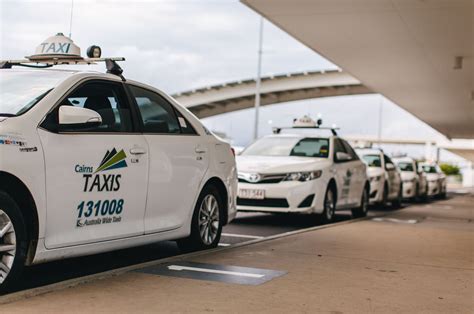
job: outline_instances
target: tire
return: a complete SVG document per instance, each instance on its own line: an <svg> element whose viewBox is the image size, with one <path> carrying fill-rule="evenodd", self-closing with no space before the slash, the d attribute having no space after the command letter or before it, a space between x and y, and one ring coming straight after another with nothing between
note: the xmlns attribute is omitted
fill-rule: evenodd
<svg viewBox="0 0 474 314"><path fill-rule="evenodd" d="M382 193L382 199L378 205L379 208L381 209L385 209L387 207L388 201L388 188L387 184L384 184L384 187Z"/></svg>
<svg viewBox="0 0 474 314"><path fill-rule="evenodd" d="M0 191L0 291L7 291L13 287L18 282L23 270L27 254L28 243L26 230L22 214L17 204L9 195L2 191ZM11 246L14 249L7 249Z"/></svg>
<svg viewBox="0 0 474 314"><path fill-rule="evenodd" d="M412 202L416 202L418 201L420 196L419 193L419 185L417 182L416 184L414 196L411 199Z"/></svg>
<svg viewBox="0 0 474 314"><path fill-rule="evenodd" d="M195 207L191 223L191 234L187 238L178 240L177 243L181 251L188 252L214 248L217 247L221 237L223 223L222 219L224 206L220 195L216 187L210 185L204 188L199 197Z"/></svg>
<svg viewBox="0 0 474 314"><path fill-rule="evenodd" d="M352 209L352 216L355 218L367 217L368 207L368 198L369 198L367 189L365 187L364 189L361 198L361 203L359 207L355 209Z"/></svg>
<svg viewBox="0 0 474 314"><path fill-rule="evenodd" d="M397 198L392 201L392 208L397 209L401 208L402 204L403 196L403 189L402 185L400 185L399 192L397 196Z"/></svg>
<svg viewBox="0 0 474 314"><path fill-rule="evenodd" d="M426 203L428 200L428 185L426 185L425 188L425 192L424 194L420 196L419 200L421 201L419 202Z"/></svg>
<svg viewBox="0 0 474 314"><path fill-rule="evenodd" d="M318 222L325 223L329 223L333 222L335 218L335 214L336 200L334 188L332 186L328 186L325 195L323 212L317 216L318 220Z"/></svg>

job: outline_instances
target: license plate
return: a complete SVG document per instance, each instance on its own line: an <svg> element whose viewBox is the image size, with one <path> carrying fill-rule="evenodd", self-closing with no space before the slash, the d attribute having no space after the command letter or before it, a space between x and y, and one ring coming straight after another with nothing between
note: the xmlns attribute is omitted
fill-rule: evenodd
<svg viewBox="0 0 474 314"><path fill-rule="evenodd" d="M239 198L246 199L264 199L265 197L265 191L260 189L239 189L238 194Z"/></svg>

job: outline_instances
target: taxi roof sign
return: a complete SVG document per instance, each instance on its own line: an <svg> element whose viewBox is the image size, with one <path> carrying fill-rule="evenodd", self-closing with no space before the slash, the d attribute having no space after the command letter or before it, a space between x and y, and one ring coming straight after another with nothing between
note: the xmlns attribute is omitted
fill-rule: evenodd
<svg viewBox="0 0 474 314"><path fill-rule="evenodd" d="M293 120L293 126L291 127L274 127L273 129L273 133L276 134L280 134L281 130L284 129L311 129L330 130L334 136L337 136L337 130L340 128L334 127L322 127L322 120L323 119L319 118L315 121L310 116L306 115L301 118Z"/></svg>
<svg viewBox="0 0 474 314"><path fill-rule="evenodd" d="M49 37L40 44L36 49L34 55L27 57L30 60L44 60L53 58L72 59L82 59L81 54L81 50L71 39L67 37L62 33L57 33L56 35Z"/></svg>
<svg viewBox="0 0 474 314"><path fill-rule="evenodd" d="M303 128L313 128L317 126L317 123L312 118L307 115L306 115L301 118L293 120L293 127L296 128L302 127Z"/></svg>
<svg viewBox="0 0 474 314"><path fill-rule="evenodd" d="M19 60L0 60L0 69L9 69L15 66L19 66L37 68L45 68L57 65L64 65L95 64L98 62L105 62L108 73L120 76L125 82L125 79L122 74L123 71L115 61L125 61L125 58L121 57L114 57L100 58L101 50L99 46L94 45L88 48L88 54L89 58L83 58L81 55L81 50L72 40L61 33L57 33L57 34L48 38L37 47L34 55L24 57L27 59Z"/></svg>

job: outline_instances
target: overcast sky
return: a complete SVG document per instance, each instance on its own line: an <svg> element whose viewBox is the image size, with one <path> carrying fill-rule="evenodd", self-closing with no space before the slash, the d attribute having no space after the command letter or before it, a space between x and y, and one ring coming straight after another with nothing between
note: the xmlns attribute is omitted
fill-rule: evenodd
<svg viewBox="0 0 474 314"><path fill-rule="evenodd" d="M127 60L122 66L126 77L147 83L170 93L236 80L256 77L259 16L249 8L235 0L166 0L159 1L99 0L95 1L75 0L72 21L72 38L85 55L86 48L93 44L101 45L103 56L124 56ZM437 138L441 135L388 100L378 95L316 99L266 107L262 109L260 135L269 134L272 125L289 125L291 118L310 113L314 116L321 112L326 124L336 124L342 128L341 134L353 134L376 135L378 128L378 105L383 104L383 137ZM60 31L68 36L70 30L71 0L46 1L36 0L0 0L0 59L22 58L33 53L36 46L48 37ZM312 70L338 68L267 21L264 25L264 50L262 71L264 75ZM226 133L233 138L236 145L246 145L252 140L253 110L245 110L203 120L212 129ZM420 158L426 151L422 148L397 147L386 147L391 151L406 150ZM103 64L93 68L103 72ZM444 159L451 158L451 154L443 154Z"/></svg>

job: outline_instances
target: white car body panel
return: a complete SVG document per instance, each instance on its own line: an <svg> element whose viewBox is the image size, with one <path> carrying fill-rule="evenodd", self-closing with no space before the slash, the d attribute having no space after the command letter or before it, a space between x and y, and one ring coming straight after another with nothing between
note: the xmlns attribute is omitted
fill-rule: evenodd
<svg viewBox="0 0 474 314"><path fill-rule="evenodd" d="M416 162L413 158L407 157L402 157L400 158L393 158L394 162L398 165L401 163L408 163L412 164L413 170L411 171L404 171L400 169L401 176L403 183L403 198L407 199L411 199L423 196L427 194L427 184L426 177L423 173L418 171Z"/></svg>
<svg viewBox="0 0 474 314"><path fill-rule="evenodd" d="M353 208L360 206L363 190L367 183L366 166L359 160L337 163L333 159L333 141L335 137L329 137L330 141L329 158L302 157L296 156L249 156L245 155L237 156L237 165L240 182L252 174L264 176L284 175L293 172L308 172L321 170L323 174L319 178L303 182L297 181L283 181L276 183L261 183L239 182L239 189L264 190L265 204L242 199L237 206L239 211L250 211L284 213L300 213L305 214L322 213L324 209L324 199L330 180L335 180L337 189L336 209ZM284 134L275 136L285 136L301 138L309 138L313 136L305 135ZM309 204L302 203L313 194L313 201ZM274 205L276 200L279 206Z"/></svg>
<svg viewBox="0 0 474 314"><path fill-rule="evenodd" d="M192 151L184 149L177 144L178 140L172 136L162 140L138 133L128 134L58 134L39 128L40 124L53 107L78 84L88 80L95 79L122 82L118 76L93 72L82 72L62 71L70 74L33 107L20 116L0 120L0 137L21 141L23 146L0 145L0 172L16 177L27 187L34 201L38 222L38 233L34 240L27 263L34 264L59 259L93 254L166 240L180 239L189 235L192 216L199 193L209 180L221 180L227 191L227 223L236 216L237 175L235 161L229 145L207 132L197 118L167 95L159 91L194 127L199 136L179 136L182 145L192 147ZM120 189L116 191L102 191L101 200L124 199L125 205L120 222L97 226L92 225L87 228L76 228L79 202L98 200L100 195L95 188L90 192L84 192L84 173L76 173L76 165L97 168L107 151L114 148L125 151L127 168L111 169L107 174L121 174ZM169 204L161 207L151 207L159 202L159 196L167 200L182 201L182 206L170 215L165 209L171 210ZM166 153L155 160L168 160L169 170L156 165L153 154L159 153L158 146L166 145ZM197 144L204 145L207 150L206 157L198 161L194 149ZM131 155L130 150L137 147L146 150L146 155ZM167 193L155 191L166 186L163 181L157 185L165 177L168 181ZM130 80L133 85L139 85L157 91L151 87ZM185 181L188 188L192 188L191 192L182 186ZM189 174L186 167L193 167ZM15 71L14 68L1 71ZM150 199L150 207L146 206ZM164 224L157 223L161 219Z"/></svg>
<svg viewBox="0 0 474 314"><path fill-rule="evenodd" d="M368 166L367 169L367 174L370 180L370 196L369 200L371 204L376 204L383 201L384 188L388 187L387 200L392 201L397 199L400 193L400 188L402 188L402 181L401 174L397 168L391 170L387 169L384 154L380 149L356 149L357 152L362 159L364 155L378 155L381 162L380 167ZM390 159L387 160L389 163Z"/></svg>

